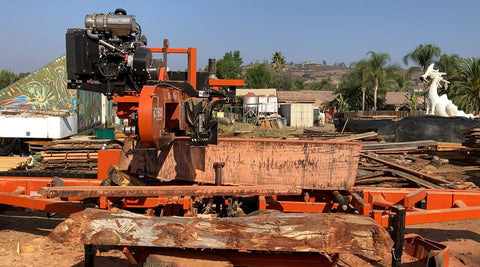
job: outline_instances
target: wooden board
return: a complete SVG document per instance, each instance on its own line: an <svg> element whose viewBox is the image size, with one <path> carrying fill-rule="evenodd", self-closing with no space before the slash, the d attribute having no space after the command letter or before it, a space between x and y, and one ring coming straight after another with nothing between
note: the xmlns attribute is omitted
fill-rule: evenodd
<svg viewBox="0 0 480 267"><path fill-rule="evenodd" d="M188 139L175 139L170 149L166 149L158 153L153 150L138 150L127 156L124 153L120 160L120 169L133 174L143 174L147 176L156 177L162 181L180 180L201 183L215 183L215 174L214 163L225 163L221 175L222 185L284 185L297 188L311 189L348 190L352 189L354 184L360 152L361 144L344 142L267 139L251 139L229 138L219 139L219 144L206 147L190 147Z"/></svg>
<svg viewBox="0 0 480 267"><path fill-rule="evenodd" d="M28 159L27 157L0 157L0 171L6 171L16 169L19 165L26 164L26 163Z"/></svg>

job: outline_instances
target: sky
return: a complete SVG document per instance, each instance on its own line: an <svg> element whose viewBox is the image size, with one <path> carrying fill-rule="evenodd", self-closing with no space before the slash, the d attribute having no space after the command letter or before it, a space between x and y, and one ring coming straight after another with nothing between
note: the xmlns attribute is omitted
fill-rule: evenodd
<svg viewBox="0 0 480 267"><path fill-rule="evenodd" d="M403 65L402 58L421 44L431 44L440 47L444 54L456 54L465 58L480 57L480 37L479 26L480 0L438 0L434 1L426 0L349 0L243 0L239 1L221 0L188 1L184 0L166 1L140 1L84 0L80 1L56 0L16 0L12 1L1 1L0 32L0 70L8 70L16 73L31 72L65 53L65 34L68 28L84 28L85 15L96 13L109 13L120 7L135 16L148 40L148 46L163 47L163 39L169 39L170 47L180 48L197 47L198 68L206 67L209 58L221 59L226 52L238 50L245 64L270 60L275 51L281 51L287 62L301 63L307 61L330 64L344 63L348 66L353 62L366 58L368 51L388 53L392 63ZM187 58L183 55L172 55L167 59L171 70L185 69Z"/></svg>

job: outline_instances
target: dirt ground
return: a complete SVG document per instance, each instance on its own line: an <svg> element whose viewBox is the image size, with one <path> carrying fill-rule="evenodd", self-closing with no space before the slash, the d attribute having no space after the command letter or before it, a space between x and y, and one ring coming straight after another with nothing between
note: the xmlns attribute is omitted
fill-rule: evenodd
<svg viewBox="0 0 480 267"><path fill-rule="evenodd" d="M450 267L469 266L480 266L480 219L433 223L408 226L406 232L418 234L425 238L448 245L450 249L450 258L449 265Z"/></svg>
<svg viewBox="0 0 480 267"><path fill-rule="evenodd" d="M83 245L65 244L52 243L47 237L51 230L66 218L65 216L57 215L51 218L47 217L45 212L31 211L33 212L15 211L7 211L0 215L0 266L44 266L47 264L52 264L59 267L77 267L84 266L84 252ZM110 251L98 252L95 261L95 266L115 267L132 266L128 261L121 251L113 250Z"/></svg>
<svg viewBox="0 0 480 267"><path fill-rule="evenodd" d="M84 266L84 251L82 245L60 244L50 242L47 236L53 228L66 218L65 216L56 216L49 219L44 212L7 211L0 215L0 266L36 266L54 263L56 267L73 266L77 267ZM407 233L416 233L426 238L446 244L450 247L450 267L465 266L480 266L480 219L417 225L407 227ZM95 261L95 266L113 266L117 267L132 266L121 252L116 250L98 252Z"/></svg>

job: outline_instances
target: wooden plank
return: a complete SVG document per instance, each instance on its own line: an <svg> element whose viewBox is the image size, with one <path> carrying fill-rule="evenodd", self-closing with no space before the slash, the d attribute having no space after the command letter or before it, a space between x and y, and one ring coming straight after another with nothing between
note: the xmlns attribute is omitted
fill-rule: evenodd
<svg viewBox="0 0 480 267"><path fill-rule="evenodd" d="M215 184L215 174L214 163L225 162L221 175L222 185L282 185L299 188L316 189L351 190L355 181L361 144L357 143L327 141L262 139L220 138L218 145L213 145L206 147L190 147L188 139L184 138L177 138L170 147L159 152L152 150L138 150L128 155L122 154L119 169L133 174L140 173L165 181L179 180L202 183ZM129 146L127 141L125 146Z"/></svg>
<svg viewBox="0 0 480 267"><path fill-rule="evenodd" d="M416 149L420 147L435 147L438 145L437 141L431 140L420 140L422 141L400 142L392 142L380 143L366 144L362 144L362 151L381 150L389 150L387 149L396 150L405 150Z"/></svg>
<svg viewBox="0 0 480 267"><path fill-rule="evenodd" d="M291 188L283 186L199 186L195 185L193 186L106 186L81 186L59 187L42 187L38 193L52 198L57 197L80 197L84 198L95 197L135 197L158 196L199 196L203 197L220 196L245 196L264 195L301 195L302 189Z"/></svg>
<svg viewBox="0 0 480 267"><path fill-rule="evenodd" d="M27 157L2 157L4 156L0 157L0 171L6 171L10 170L15 169L20 166L26 164L28 159Z"/></svg>
<svg viewBox="0 0 480 267"><path fill-rule="evenodd" d="M355 184L357 185L374 184L385 182L402 182L407 180L405 178L391 177L374 177L372 178L368 178L360 180L357 180Z"/></svg>
<svg viewBox="0 0 480 267"><path fill-rule="evenodd" d="M414 175L420 178L426 179L438 185L442 184L446 184L449 182L445 180L438 177L419 172L415 170L402 166L393 163L385 160L374 157L371 156L363 153L361 153L361 156L378 162L382 163L391 167L398 170Z"/></svg>
<svg viewBox="0 0 480 267"><path fill-rule="evenodd" d="M156 217L137 214L122 210L116 210L108 211L89 208L81 212L72 214L70 218L59 224L49 235L50 239L57 242L83 244L126 246L162 247L251 251L308 252L335 254L335 253L351 253L371 259L378 260L390 254L393 243L386 230L369 217L349 214L328 214L284 213L276 211L265 211L251 216L228 218L182 217Z"/></svg>
<svg viewBox="0 0 480 267"><path fill-rule="evenodd" d="M402 171L390 169L389 172L390 172L404 178L417 184L423 187L431 189L442 189L445 187L440 186L430 182L417 177L413 175Z"/></svg>
<svg viewBox="0 0 480 267"><path fill-rule="evenodd" d="M375 132L365 132L367 133L355 134L354 134L346 136L336 137L331 140L340 141L349 141L361 139L371 137L376 137L378 134Z"/></svg>
<svg viewBox="0 0 480 267"><path fill-rule="evenodd" d="M366 179L375 177L384 175L386 173L383 171L375 171L371 173L366 175L361 176L357 176L356 179L356 183L358 183L358 181Z"/></svg>

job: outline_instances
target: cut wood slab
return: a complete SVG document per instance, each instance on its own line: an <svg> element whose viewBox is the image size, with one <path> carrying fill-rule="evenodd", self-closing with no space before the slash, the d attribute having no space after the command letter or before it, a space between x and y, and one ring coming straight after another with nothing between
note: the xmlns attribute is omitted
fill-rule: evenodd
<svg viewBox="0 0 480 267"><path fill-rule="evenodd" d="M359 255L374 260L379 260L390 254L393 243L385 229L380 226L372 219L366 216L346 214L326 214L286 213L275 211L261 212L251 216L228 218L170 217L156 217L141 215L122 210L116 210L108 211L88 208L81 212L72 214L70 218L58 225L49 235L50 239L57 242L66 243L124 246L143 246L150 247L237 250L244 251L313 252L333 254L340 253L347 253Z"/></svg>
<svg viewBox="0 0 480 267"><path fill-rule="evenodd" d="M162 181L180 180L201 183L215 183L215 171L214 166L218 163L225 163L221 173L221 180L223 185L280 185L308 189L352 190L357 170L361 144L352 142L296 140L264 139L220 138L218 144L205 147L190 147L188 138L176 138L173 144L165 147L159 152L153 150L139 149L128 155L122 153L119 166L120 170L135 174L141 173L150 177L155 177ZM129 148L131 144L126 143L125 147Z"/></svg>

